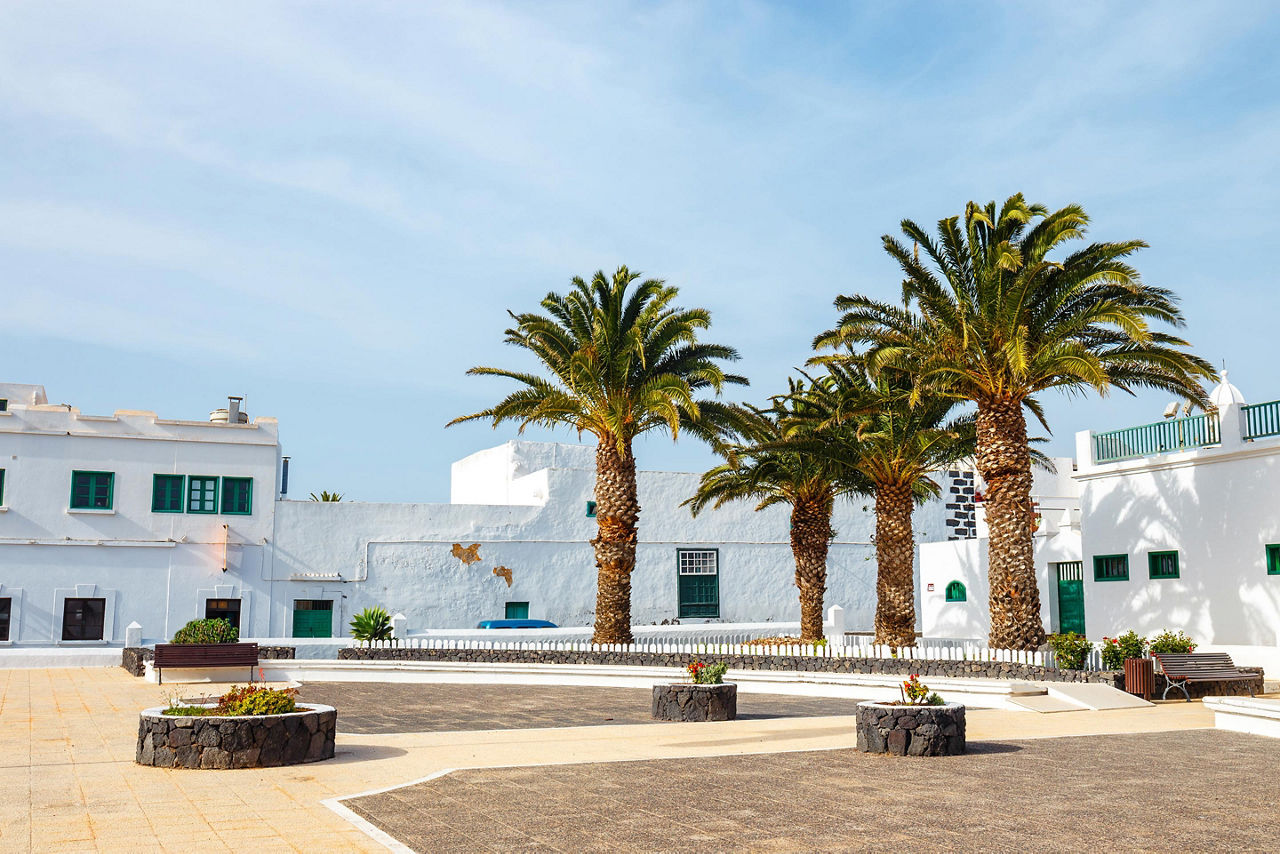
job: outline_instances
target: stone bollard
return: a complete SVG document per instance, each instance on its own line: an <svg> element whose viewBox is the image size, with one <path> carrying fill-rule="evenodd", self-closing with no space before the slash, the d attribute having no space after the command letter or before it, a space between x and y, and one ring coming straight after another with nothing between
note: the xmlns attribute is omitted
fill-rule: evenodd
<svg viewBox="0 0 1280 854"><path fill-rule="evenodd" d="M404 639L407 635L408 630L407 623L407 617L402 613L396 613L391 619L392 637L395 639Z"/></svg>
<svg viewBox="0 0 1280 854"><path fill-rule="evenodd" d="M126 627L125 632L124 646L127 648L136 648L142 646L142 628L138 622L133 621Z"/></svg>

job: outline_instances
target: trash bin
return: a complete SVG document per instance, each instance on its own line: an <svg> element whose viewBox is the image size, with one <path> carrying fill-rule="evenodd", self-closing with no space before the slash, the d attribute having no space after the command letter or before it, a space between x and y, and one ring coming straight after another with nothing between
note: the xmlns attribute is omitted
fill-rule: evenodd
<svg viewBox="0 0 1280 854"><path fill-rule="evenodd" d="M1154 664L1151 658L1124 659L1124 683L1126 692L1150 701L1154 691Z"/></svg>

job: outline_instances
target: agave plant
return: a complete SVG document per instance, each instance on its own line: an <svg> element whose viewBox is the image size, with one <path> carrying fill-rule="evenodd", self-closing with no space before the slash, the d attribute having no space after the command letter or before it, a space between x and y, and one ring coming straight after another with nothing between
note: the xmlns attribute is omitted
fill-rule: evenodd
<svg viewBox="0 0 1280 854"><path fill-rule="evenodd" d="M310 500L314 502L339 502L343 500L343 495L335 492L322 491L319 495L310 492Z"/></svg>
<svg viewBox="0 0 1280 854"><path fill-rule="evenodd" d="M354 639L366 642L388 640L392 637L392 630L391 619L387 611L380 607L370 607L356 614L350 623L351 635Z"/></svg>

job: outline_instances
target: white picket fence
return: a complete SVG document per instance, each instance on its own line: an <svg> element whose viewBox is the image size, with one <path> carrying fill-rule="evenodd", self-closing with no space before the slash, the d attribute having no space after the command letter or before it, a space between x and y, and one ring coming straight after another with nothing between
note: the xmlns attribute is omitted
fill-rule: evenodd
<svg viewBox="0 0 1280 854"><path fill-rule="evenodd" d="M1054 653L994 649L970 642L931 644L926 641L918 646L897 649L873 643L867 638L846 637L844 645L789 645L765 646L718 639L678 642L645 641L629 644L595 644L587 640L492 640L416 637L385 641L355 642L357 648L574 652L660 654L687 654L713 656L746 655L791 657L900 659L930 661L1004 662L1045 667L1056 667ZM1086 669L1101 670L1100 653L1095 649L1086 660Z"/></svg>

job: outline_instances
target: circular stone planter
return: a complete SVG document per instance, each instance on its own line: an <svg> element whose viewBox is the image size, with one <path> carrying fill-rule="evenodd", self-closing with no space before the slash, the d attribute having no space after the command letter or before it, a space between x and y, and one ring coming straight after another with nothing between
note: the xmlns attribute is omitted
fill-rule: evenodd
<svg viewBox="0 0 1280 854"><path fill-rule="evenodd" d="M676 721L723 721L736 719L736 683L705 684L687 683L655 684L652 694L652 717L657 720Z"/></svg>
<svg viewBox="0 0 1280 854"><path fill-rule="evenodd" d="M300 711L286 714L254 716L172 716L163 714L163 706L144 710L140 716L136 757L137 764L160 767L207 769L270 767L319 761L333 757L335 748L336 710L331 706L308 704L299 706Z"/></svg>
<svg viewBox="0 0 1280 854"><path fill-rule="evenodd" d="M865 752L918 756L960 755L966 752L965 707L957 702L936 706L913 706L871 702L862 702L857 705L856 716L857 748Z"/></svg>

